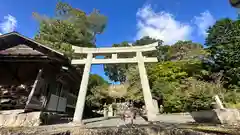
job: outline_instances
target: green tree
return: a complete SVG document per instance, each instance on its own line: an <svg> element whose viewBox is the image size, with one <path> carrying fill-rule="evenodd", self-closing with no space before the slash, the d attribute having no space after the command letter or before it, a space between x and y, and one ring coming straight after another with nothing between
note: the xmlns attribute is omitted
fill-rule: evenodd
<svg viewBox="0 0 240 135"><path fill-rule="evenodd" d="M150 68L148 69L149 79L150 82L154 82L155 80L172 81L178 81L183 78L187 77L187 72L183 70L183 67L185 63L180 61L174 62L168 61L160 64L156 64Z"/></svg>
<svg viewBox="0 0 240 135"><path fill-rule="evenodd" d="M75 8L66 3L58 2L60 3L57 3L55 12L56 14L54 17L50 18L51 17L42 16L37 13L34 13L34 17L39 21L40 25L39 30L36 36L35 35L35 40L39 41L39 42L49 46L50 47L63 53L69 57L70 59L72 56L73 51L72 49L72 45L76 46L85 47L95 47L95 38L96 34L98 34L102 33L106 25L106 17L99 13L99 11L95 10L91 13L88 16L85 12Z"/></svg>
<svg viewBox="0 0 240 135"><path fill-rule="evenodd" d="M126 70L126 68L127 70L129 65L127 64L108 64L104 65L104 67L105 75L109 77L109 79L115 82L119 82L124 83L126 80L126 75L125 77ZM112 47L128 47L130 46L128 42L123 42L119 44L113 44ZM127 54L118 54L118 58L127 58L130 56ZM112 56L107 56L107 58L109 58Z"/></svg>
<svg viewBox="0 0 240 135"><path fill-rule="evenodd" d="M100 100L102 99L108 88L107 87L109 86L107 81L105 80L100 76L96 74L90 74L88 86L87 93L86 102L87 106L94 108L98 108L102 105L101 104Z"/></svg>
<svg viewBox="0 0 240 135"><path fill-rule="evenodd" d="M149 70L149 79L151 83L152 81L151 88L152 92L154 96L159 96L163 97L164 107L165 112L170 112L168 113L177 112L194 111L210 109L211 107L211 103L213 102L212 97L217 94L224 98L225 91L226 92L221 83L215 82L205 82L207 81L197 79L193 74L199 74L199 70L201 70L201 67L193 65L199 63L193 63L189 64L189 61L180 60L182 61L168 61L161 64L157 64L150 69ZM194 68L189 68L193 66Z"/></svg>
<svg viewBox="0 0 240 135"><path fill-rule="evenodd" d="M102 84L107 84L109 83L105 80L103 80L105 79L100 76L96 74L90 74L88 86L88 89L91 89L97 86L104 85Z"/></svg>
<svg viewBox="0 0 240 135"><path fill-rule="evenodd" d="M141 39L135 41L132 45L135 46L141 46L151 44L157 42L159 42L159 46L161 46L163 42L163 41L158 39L152 38L148 36L144 36L146 37L142 37ZM153 51L155 52L144 52L143 55L145 56L152 57L160 55L156 52L158 51Z"/></svg>
<svg viewBox="0 0 240 135"><path fill-rule="evenodd" d="M93 109L101 109L106 101L107 100L109 100L110 99L111 101L111 97L109 97L108 92L109 85L108 84L104 84L102 85L101 85L94 87L93 88L89 90L91 94L87 95L86 100L86 104L92 108Z"/></svg>
<svg viewBox="0 0 240 135"><path fill-rule="evenodd" d="M193 43L192 41L179 41L177 42L173 45L174 46L169 47L169 60L184 60L182 59L187 60L191 59L200 58L198 57L206 54L206 51L204 50L202 45L197 43Z"/></svg>
<svg viewBox="0 0 240 135"><path fill-rule="evenodd" d="M78 57L83 57L73 53L72 46L87 47L96 47L95 43L97 34L101 34L104 30L106 26L107 18L98 11L94 9L90 14L87 14L83 11L79 9L73 7L66 3L58 2L56 6L55 13L55 17L49 17L40 15L37 13L33 13L34 17L38 20L40 25L39 30L35 37L35 40L41 43L50 47L51 48L61 52L69 58ZM91 112L91 108L90 110L89 107L98 107L97 104L99 102L93 99L95 93L91 90L100 85L105 85L108 83L104 79L97 75L90 75L89 83L88 87L87 96L86 107L87 112Z"/></svg>
<svg viewBox="0 0 240 135"><path fill-rule="evenodd" d="M104 69L106 76L108 76L110 80L117 82L123 83L125 82L127 78L126 77L126 72L131 65L129 64L112 64L110 65L106 65L105 64ZM133 46L139 46L146 45L157 42L158 41L161 45L162 41L160 40L151 38L147 36L137 40L132 45ZM119 44L114 44L111 46L116 47L126 47L130 46L130 44L127 42L123 42ZM157 56L157 52L147 52L143 54L145 55L143 56ZM123 55L118 55L119 58L129 58L133 57L133 56L126 54L121 54Z"/></svg>
<svg viewBox="0 0 240 135"><path fill-rule="evenodd" d="M185 80L190 77L193 77L198 79L202 79L206 72L203 68L202 61L200 58L200 56L206 57L207 53L200 44L194 43L191 41L179 41L171 46L159 46L158 51L160 57L166 57L158 63L148 64L147 67L148 76L152 94L154 97L163 98L164 105L165 111L170 112L180 112L185 110L190 106L185 107L187 103L191 103L186 101L185 95L182 94L182 90L188 88ZM132 91L135 93L141 92L141 86L139 82L139 76L135 76L128 81L131 82L132 86L138 86L138 92ZM134 74L132 70L130 74ZM130 89L129 92L132 92ZM140 95L143 93L139 94Z"/></svg>
<svg viewBox="0 0 240 135"><path fill-rule="evenodd" d="M227 81L227 85L240 85L240 33L240 20L233 20L226 18L228 19L222 19L216 22L213 26L209 28L208 33L209 33L205 43L208 47L209 52L210 54L209 59L214 62L212 62L211 68L212 72L218 72L223 71L225 81Z"/></svg>
<svg viewBox="0 0 240 135"><path fill-rule="evenodd" d="M126 99L131 100L140 101L138 100L143 101L142 85L141 85L138 69L136 65L135 64L131 66L126 70L126 72L125 76L126 74L127 81L125 82L127 87L127 93L125 97Z"/></svg>

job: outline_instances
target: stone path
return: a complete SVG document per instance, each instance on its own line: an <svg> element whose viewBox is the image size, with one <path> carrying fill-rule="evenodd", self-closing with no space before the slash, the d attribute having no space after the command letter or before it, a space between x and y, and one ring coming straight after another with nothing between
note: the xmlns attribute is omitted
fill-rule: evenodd
<svg viewBox="0 0 240 135"><path fill-rule="evenodd" d="M48 125L35 127L29 128L25 128L23 127L19 129L20 128L16 128L16 132L18 130L23 130L28 133L31 134L36 134L43 133L52 134L52 132L57 132L66 131L70 129L78 129L76 130L87 128L97 128L101 127L112 128L117 128L119 127L126 128L128 127L124 121L119 118L113 118L105 119L102 117L100 118L96 118L83 120L83 122L86 124L82 125L78 125L71 123L66 122L61 124ZM164 114L162 115L158 115L156 119L157 122L151 124L146 121L141 117L137 117L135 121L134 119L134 125L137 127L145 126L149 126L153 125L162 127L163 126L179 125L190 122L195 122L189 114L185 115L175 114ZM2 131L3 132L4 129L1 130L0 135Z"/></svg>
<svg viewBox="0 0 240 135"><path fill-rule="evenodd" d="M107 119L101 118L92 118L94 119L89 119L82 121L85 123L86 127L119 127L117 126L125 125L124 121L119 118L111 118ZM161 115L158 115L156 119L156 121L160 122L171 123L185 123L194 122L193 118L188 114L184 115L180 114L165 114ZM134 119L134 124L147 124L149 123L142 118L143 117L137 117L135 121Z"/></svg>
<svg viewBox="0 0 240 135"><path fill-rule="evenodd" d="M210 133L209 130L199 127L199 129L197 129L198 124L190 123L189 125L189 122L195 122L189 114L184 115L176 114L166 114L162 115L158 115L157 119L155 120L159 122L150 123L146 122L143 118L139 117L138 116L134 122L134 126L130 128L127 126L125 124L120 118L108 118L110 119L98 118L88 119L84 120L85 124L86 125L78 125L69 123L52 125L48 125L36 127L26 128L28 127L10 128L11 129L5 128L0 128L0 134L7 134L18 133L32 135L43 135L47 134L52 135L59 133L59 134L62 133L66 134L75 133L81 134L85 133L90 134L98 134L99 132L106 133L125 133L132 133L128 135L130 135L134 132L140 133L139 132L154 131L155 134L169 133L174 131L174 133L179 134L184 132L188 133L192 132L195 133L194 128L197 132L206 134L204 133ZM226 130L226 131L229 130L229 133L235 133L239 135L238 129L232 129L232 127ZM223 134L223 131L218 131L219 130L215 131L214 130L214 135L219 133ZM215 126L211 126L213 130L214 129L218 128L220 130L220 128ZM98 127L102 127L99 131ZM224 129L227 128L224 125ZM224 130L224 134L225 134L225 130ZM222 127L221 130L223 129Z"/></svg>

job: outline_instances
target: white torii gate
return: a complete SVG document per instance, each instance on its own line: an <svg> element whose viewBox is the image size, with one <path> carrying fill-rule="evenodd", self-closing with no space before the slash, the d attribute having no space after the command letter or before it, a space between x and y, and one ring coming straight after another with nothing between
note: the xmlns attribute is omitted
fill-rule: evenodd
<svg viewBox="0 0 240 135"><path fill-rule="evenodd" d="M153 121L156 116L156 111L155 111L152 97L150 89L147 75L145 67L144 62L158 62L158 59L155 57L147 57L143 56L142 52L154 51L158 45L158 42L155 42L155 43L147 45L141 46L121 47L99 48L93 48L79 47L73 46L74 52L74 53L79 54L87 54L87 58L84 59L80 59L72 60L72 64L79 65L85 65L79 92L75 110L73 121L75 123L81 123L82 121L83 113L85 104L85 100L87 91L87 87L89 79L90 69L92 64L103 64L132 63L138 63L139 72L142 86L145 104L147 111L147 116L149 121ZM136 57L130 58L118 58L116 55L120 53L131 53L136 55ZM98 55L110 55L108 54L112 54L112 58L106 59L99 59L93 58L93 56Z"/></svg>

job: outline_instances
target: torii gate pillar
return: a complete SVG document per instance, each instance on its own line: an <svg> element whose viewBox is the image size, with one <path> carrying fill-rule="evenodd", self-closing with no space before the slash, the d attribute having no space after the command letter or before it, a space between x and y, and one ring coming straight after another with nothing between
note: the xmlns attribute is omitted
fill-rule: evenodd
<svg viewBox="0 0 240 135"><path fill-rule="evenodd" d="M87 56L87 61L85 65L83 74L81 82L80 89L78 95L76 106L74 114L73 122L79 123L83 123L82 122L83 113L85 105L85 101L87 90L87 89L89 78L91 66L93 55L94 54L89 53Z"/></svg>
<svg viewBox="0 0 240 135"><path fill-rule="evenodd" d="M156 113L154 107L152 96L150 89L149 83L146 70L144 62L144 57L142 56L142 52L137 52L138 66L140 78L142 87L143 93L145 104L147 111L148 122L149 121L153 121L156 117Z"/></svg>

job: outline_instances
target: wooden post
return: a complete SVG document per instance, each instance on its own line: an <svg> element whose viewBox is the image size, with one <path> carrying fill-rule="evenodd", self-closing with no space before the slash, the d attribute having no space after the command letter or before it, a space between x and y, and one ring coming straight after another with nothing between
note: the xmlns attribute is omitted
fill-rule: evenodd
<svg viewBox="0 0 240 135"><path fill-rule="evenodd" d="M28 97L28 99L25 106L25 110L26 110L28 106L31 101L35 91L36 91L37 88L38 90L38 85L40 81L42 74L42 69L40 69L37 75L36 80L35 80L31 91Z"/></svg>

